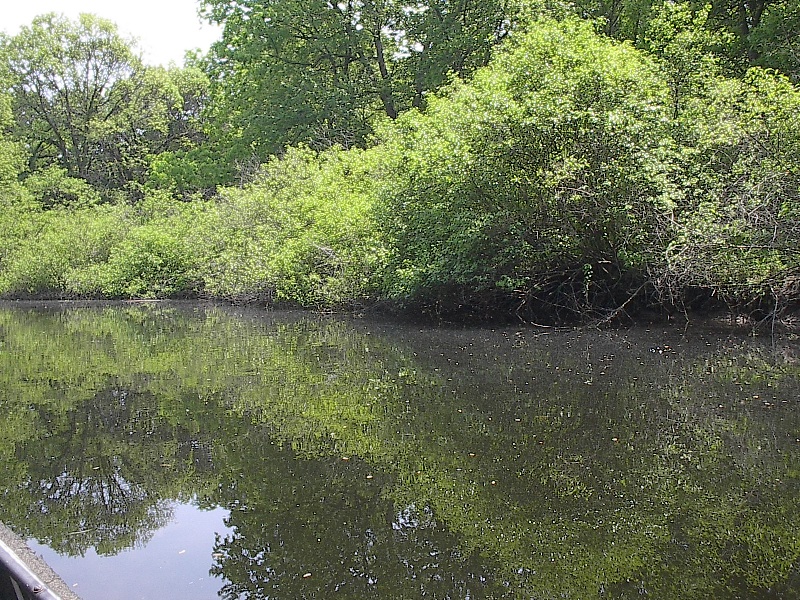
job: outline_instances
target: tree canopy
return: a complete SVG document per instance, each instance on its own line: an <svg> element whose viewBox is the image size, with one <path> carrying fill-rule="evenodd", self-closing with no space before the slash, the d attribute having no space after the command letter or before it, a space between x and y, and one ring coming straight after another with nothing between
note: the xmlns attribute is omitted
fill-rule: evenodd
<svg viewBox="0 0 800 600"><path fill-rule="evenodd" d="M262 160L292 144L303 142L319 148L337 144L345 146L363 145L377 114L393 119L411 106L423 107L426 95L440 88L452 74L464 77L489 61L494 47L507 36L518 14L514 0L490 0L483 2L436 0L411 4L389 0L344 1L336 3L325 0L283 0L267 3L254 0L233 3L215 0L202 0L203 11L209 20L224 26L223 39L212 47L209 57L209 68L216 93L215 117L236 134L228 140L241 146L241 153L252 152Z"/></svg>
<svg viewBox="0 0 800 600"><path fill-rule="evenodd" d="M82 15L76 24L54 13L35 18L31 25L4 44L3 53L11 79L10 90L14 97L18 136L26 142L30 152L30 168L53 163L65 168L69 176L82 178L92 183L102 183L103 177L102 160L104 140L119 118L130 93L122 84L129 79L139 79L144 69L128 43L119 36L115 24L90 15Z"/></svg>
<svg viewBox="0 0 800 600"><path fill-rule="evenodd" d="M201 137L198 119L205 100L205 77L197 70L168 70L145 67L137 55L133 42L122 37L113 23L88 14L82 14L76 22L52 13L35 18L32 24L0 44L0 55L4 57L8 92L12 98L14 118L13 135L27 148L29 173L43 170L84 181L105 195L117 189L137 194L137 187L146 180L150 157L168 150L176 150L198 142Z"/></svg>

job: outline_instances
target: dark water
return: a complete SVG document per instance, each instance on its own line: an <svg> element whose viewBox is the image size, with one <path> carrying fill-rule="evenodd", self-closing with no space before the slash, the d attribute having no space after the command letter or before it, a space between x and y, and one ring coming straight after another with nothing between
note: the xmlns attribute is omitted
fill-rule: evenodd
<svg viewBox="0 0 800 600"><path fill-rule="evenodd" d="M252 311L201 305L142 304L106 306L0 305L0 519L29 539L84 600L178 599L444 598L800 598L800 345L794 336L763 338L721 329L598 331L432 328L366 320Z"/></svg>

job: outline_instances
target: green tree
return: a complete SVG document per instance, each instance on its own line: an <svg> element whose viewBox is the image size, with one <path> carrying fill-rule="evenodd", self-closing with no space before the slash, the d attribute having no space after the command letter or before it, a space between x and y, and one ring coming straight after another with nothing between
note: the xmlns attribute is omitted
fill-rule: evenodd
<svg viewBox="0 0 800 600"><path fill-rule="evenodd" d="M659 1L654 4L650 14L658 20L665 11L690 12L695 22L695 37L716 38L711 47L728 73L737 77L744 76L748 68L755 66L777 69L797 81L799 76L797 52L800 41L800 8L795 0L682 0L676 3Z"/></svg>
<svg viewBox="0 0 800 600"><path fill-rule="evenodd" d="M0 189L0 193L7 194L7 187L17 185L19 176L25 169L25 158L23 146L11 137L10 131L13 120L13 115L11 107L11 98L5 94L0 94Z"/></svg>
<svg viewBox="0 0 800 600"><path fill-rule="evenodd" d="M719 58L716 54L716 50L727 42L730 36L714 32L709 29L709 6L699 11L693 11L687 3L667 3L655 11L647 26L641 45L658 59L669 86L672 98L672 118L677 119L687 102L701 94L710 80L720 75L721 71Z"/></svg>
<svg viewBox="0 0 800 600"><path fill-rule="evenodd" d="M650 49L654 26L663 28L665 16L672 15L672 29L663 31L675 40L693 38L695 42L715 40L707 49L711 51L729 74L741 77L749 67L758 66L777 69L797 81L800 77L798 50L800 42L800 7L795 0L681 0L670 2L661 0L578 0L566 9L582 18L594 21L598 32L617 39L632 41L636 47ZM674 20L678 15L686 15L681 20ZM677 61L672 67L681 67Z"/></svg>
<svg viewBox="0 0 800 600"><path fill-rule="evenodd" d="M447 95L430 101L427 113L409 113L383 135L390 153L394 153L394 181L387 186L385 210L378 222L385 223L395 261L387 283L389 294L443 307L497 310L498 304L512 310L582 311L591 306L617 307L639 287L653 242L652 231L667 187L661 163L662 143L667 142L666 87L654 64L631 48L597 36L587 23L541 20L467 84L454 85Z"/></svg>
<svg viewBox="0 0 800 600"><path fill-rule="evenodd" d="M774 68L789 76L795 84L800 83L800 4L790 1L784 1L771 4L766 8L762 16L758 27L751 32L750 42L758 54L758 64L763 67Z"/></svg>
<svg viewBox="0 0 800 600"><path fill-rule="evenodd" d="M208 102L208 80L202 71L195 67L165 69L157 67L145 69L142 74L119 83L115 92L128 100L119 112L107 121L99 148L104 171L101 175L106 187L126 189L136 199L143 199L146 186L159 178L152 175L156 166L175 163L175 157L183 157L198 150L206 140L203 112ZM201 178L188 179L179 189L174 177L166 176L164 188L187 193L214 186Z"/></svg>
<svg viewBox="0 0 800 600"><path fill-rule="evenodd" d="M464 76L487 62L493 47L507 35L515 15L513 2L504 0L476 3L464 0L423 2L413 6L391 0L344 1L340 2L285 0L267 3L254 0L232 3L219 0L203 0L205 15L213 22L224 25L223 39L212 48L208 66L216 91L214 112L219 127L229 128L232 134L227 140L238 145L240 158L248 158L252 152L263 161L269 154L280 152L285 146L304 142L319 148L337 144L348 146L363 144L371 129L371 119L380 114L393 119L412 104L423 105L425 94L440 87L451 72Z"/></svg>
<svg viewBox="0 0 800 600"><path fill-rule="evenodd" d="M662 0L579 0L570 5L572 12L581 18L595 21L598 32L616 39L633 41L637 46L644 37L653 14L663 4Z"/></svg>
<svg viewBox="0 0 800 600"><path fill-rule="evenodd" d="M132 193L134 199L141 198L141 186L147 179L152 158L164 152L192 149L203 141L200 113L207 100L207 79L197 68L179 69L146 68L137 56L132 42L121 37L114 23L83 13L76 22L52 13L35 18L30 27L24 27L18 35L3 41L0 51L5 60L16 125L13 133L29 150L29 172L55 167L64 170L65 177L83 180L100 191L107 199L116 190Z"/></svg>
<svg viewBox="0 0 800 600"><path fill-rule="evenodd" d="M76 208L94 205L100 201L100 193L83 179L69 176L66 169L55 165L50 165L35 171L26 178L24 184L26 189L41 208L68 207Z"/></svg>
<svg viewBox="0 0 800 600"><path fill-rule="evenodd" d="M123 110L127 98L125 94L114 93L118 83L141 75L142 67L129 42L120 37L113 23L87 14L81 15L77 23L52 13L35 18L30 27L23 27L20 33L3 44L2 53L11 77L10 90L14 98L14 111L17 121L17 136L26 143L30 152L30 170L55 163L66 169L69 176L83 179L93 184L102 183L98 171L98 146L103 138L103 128Z"/></svg>
<svg viewBox="0 0 800 600"><path fill-rule="evenodd" d="M745 70L748 66L756 65L760 57L760 51L753 42L752 35L760 26L765 10L772 5L782 0L770 0L713 0L711 4L711 10L712 24L721 30L727 31L735 35L734 40L727 49L732 61L738 64L741 71Z"/></svg>
<svg viewBox="0 0 800 600"><path fill-rule="evenodd" d="M228 157L219 155L216 151L206 113L210 108L210 80L198 66L189 65L182 69L172 69L161 73L162 83L161 90L164 95L159 114L160 132L155 137L159 141L157 147L151 148L148 157L149 169L146 186L154 188L165 189L185 197L200 193L209 198L216 190L217 185L229 180L233 168Z"/></svg>

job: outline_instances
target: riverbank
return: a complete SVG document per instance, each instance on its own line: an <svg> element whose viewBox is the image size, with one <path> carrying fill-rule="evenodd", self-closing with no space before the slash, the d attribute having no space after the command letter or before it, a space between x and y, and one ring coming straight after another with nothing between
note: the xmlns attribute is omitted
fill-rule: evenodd
<svg viewBox="0 0 800 600"><path fill-rule="evenodd" d="M239 308L255 314L295 313L299 315L337 316L371 320L378 319L404 324L413 324L425 327L440 325L521 327L525 329L548 331L583 329L602 329L615 330L644 327L657 327L665 329L713 329L754 334L800 334L800 317L797 310L787 311L779 316L756 319L749 315L729 311L675 312L645 310L632 315L626 313L624 318L583 320L577 318L570 321L554 322L532 321L506 315L484 316L480 318L449 318L430 312L408 310L382 303L352 307L318 309L288 305L271 305L259 302L239 302L210 298L119 299L97 298L67 298L52 296L0 298L0 307L19 308L48 308L69 309L105 306L114 307L164 306L169 307L211 309L215 307Z"/></svg>

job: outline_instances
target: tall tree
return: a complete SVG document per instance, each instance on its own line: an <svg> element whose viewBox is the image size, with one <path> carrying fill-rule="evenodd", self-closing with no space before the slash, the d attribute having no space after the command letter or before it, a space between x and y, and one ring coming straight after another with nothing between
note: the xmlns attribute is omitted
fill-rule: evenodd
<svg viewBox="0 0 800 600"><path fill-rule="evenodd" d="M13 115L11 109L11 100L9 96L0 94L0 189L5 190L7 185L16 183L19 174L23 171L25 162L24 151L20 144L12 139L9 133L10 126L13 121Z"/></svg>
<svg viewBox="0 0 800 600"><path fill-rule="evenodd" d="M172 69L146 68L136 54L134 43L121 37L114 23L83 13L76 22L52 13L35 18L30 27L24 27L19 34L0 42L0 54L4 59L8 85L4 86L13 99L14 136L26 145L29 153L29 171L33 174L42 170L85 181L107 196L118 189L128 193L135 199L147 177L153 157L165 152L193 147L203 139L200 113L207 100L208 80L198 68Z"/></svg>
<svg viewBox="0 0 800 600"><path fill-rule="evenodd" d="M690 17L683 27L671 30L669 34L676 38L715 39L714 52L728 73L740 76L751 66L760 66L779 70L795 81L800 81L800 4L795 0L578 0L566 6L581 18L595 20L598 31L613 38L632 41L638 48L651 48L653 21L660 28L665 14L685 14Z"/></svg>
<svg viewBox="0 0 800 600"><path fill-rule="evenodd" d="M131 44L120 36L112 23L87 14L81 15L77 23L52 13L35 18L30 27L23 27L20 33L3 44L2 51L11 80L10 90L14 98L14 110L17 122L17 135L29 148L31 169L55 163L66 169L69 176L82 178L97 184L97 144L107 123L121 112L128 98L126 94L113 93L118 82L141 76L143 68L139 59L134 55Z"/></svg>
<svg viewBox="0 0 800 600"><path fill-rule="evenodd" d="M754 31L759 28L765 10L769 5L774 4L775 0L717 0L712 3L711 15L720 26L726 28L736 35L736 43L732 45L731 49L736 57L746 65L756 64L759 58L759 51L752 42L751 36Z"/></svg>
<svg viewBox="0 0 800 600"><path fill-rule="evenodd" d="M224 26L223 39L213 47L208 65L217 93L219 115L229 130L235 133L244 152L252 152L262 158L295 143L361 145L371 131L371 120L380 114L392 119L412 105L422 106L425 94L442 86L451 72L462 76L487 63L492 49L508 32L516 13L514 0L489 0L485 2L432 0L408 3L391 0L281 0L272 2L249 0L233 3L221 0L202 0L205 17Z"/></svg>
<svg viewBox="0 0 800 600"><path fill-rule="evenodd" d="M140 192L140 186L147 181L158 156L193 150L205 141L203 110L208 101L208 79L202 71L194 67L165 69L158 67L145 69L141 74L118 83L112 93L124 100L124 105L114 116L108 119L96 139L96 148L103 171L96 174L104 186L110 188L125 188L136 198Z"/></svg>
<svg viewBox="0 0 800 600"><path fill-rule="evenodd" d="M763 13L758 27L751 34L749 39L752 46L758 54L758 61L760 65L776 69L788 75L796 84L800 82L800 3L790 0L785 0L778 2L772 3Z"/></svg>

